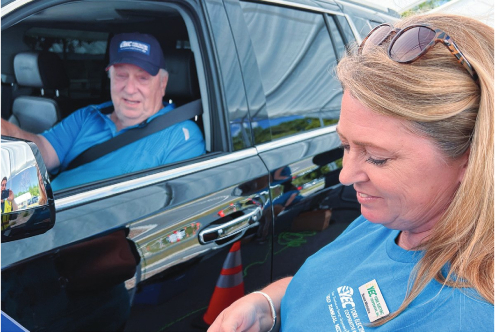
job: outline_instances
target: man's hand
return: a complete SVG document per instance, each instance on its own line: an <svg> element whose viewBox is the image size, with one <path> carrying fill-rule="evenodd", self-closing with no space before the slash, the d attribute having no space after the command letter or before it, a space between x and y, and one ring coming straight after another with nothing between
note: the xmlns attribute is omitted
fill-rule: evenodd
<svg viewBox="0 0 495 332"><path fill-rule="evenodd" d="M17 129L19 129L18 127L11 123L3 119L1 119L1 134L6 136L17 137L16 134Z"/></svg>
<svg viewBox="0 0 495 332"><path fill-rule="evenodd" d="M1 118L1 134L8 136L24 139L35 143L40 151L46 166L48 170L52 170L60 165L60 162L58 156L53 147L48 141L45 137L28 132L9 122Z"/></svg>

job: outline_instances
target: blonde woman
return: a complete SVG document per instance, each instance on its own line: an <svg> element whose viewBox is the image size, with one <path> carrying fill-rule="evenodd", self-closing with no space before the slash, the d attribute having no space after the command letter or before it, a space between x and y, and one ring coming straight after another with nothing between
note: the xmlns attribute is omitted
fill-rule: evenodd
<svg viewBox="0 0 495 332"><path fill-rule="evenodd" d="M237 301L221 313L209 331L334 331L490 331L494 325L494 238L493 191L494 29L466 17L436 14L419 16L403 20L393 26L382 25L372 30L354 55L345 57L338 66L337 73L344 87L341 115L337 129L344 149L344 163L339 180L345 185L354 185L362 214L340 237L309 258L294 277L280 280Z"/></svg>

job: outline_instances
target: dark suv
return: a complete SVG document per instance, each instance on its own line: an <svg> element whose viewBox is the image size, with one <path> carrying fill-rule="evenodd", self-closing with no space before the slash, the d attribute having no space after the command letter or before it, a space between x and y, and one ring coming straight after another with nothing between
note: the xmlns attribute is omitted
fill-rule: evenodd
<svg viewBox="0 0 495 332"><path fill-rule="evenodd" d="M335 129L339 117L342 89L333 72L340 57L375 25L398 18L397 13L348 1L331 0L257 1L221 0L94 0L64 1L58 0L2 1L2 117L29 131L40 133L83 106L110 101L109 82L105 68L108 63L108 42L115 33L126 32L152 33L160 42L166 57L170 76L165 98L180 106L200 99L202 114L194 118L204 135L207 153L196 158L52 192L48 173L35 144L2 136L2 172L20 205L17 210L2 211L2 311L30 331L204 331L221 309L243 294L257 290L272 281L294 273L307 257L334 239L361 212L353 190L338 183L343 156ZM16 62L21 56L36 57L37 73L20 79ZM42 61L39 54L56 54L60 64Z"/></svg>

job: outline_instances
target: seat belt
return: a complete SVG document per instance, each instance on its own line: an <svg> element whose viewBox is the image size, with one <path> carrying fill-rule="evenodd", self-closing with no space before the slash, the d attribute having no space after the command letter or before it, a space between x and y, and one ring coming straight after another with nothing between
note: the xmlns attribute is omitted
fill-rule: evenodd
<svg viewBox="0 0 495 332"><path fill-rule="evenodd" d="M63 170L64 171L70 170L100 158L109 153L117 150L129 144L176 124L203 114L201 99L199 99L181 106L155 118L145 125L146 126L133 128L104 142L89 148L80 154L69 163L68 167Z"/></svg>

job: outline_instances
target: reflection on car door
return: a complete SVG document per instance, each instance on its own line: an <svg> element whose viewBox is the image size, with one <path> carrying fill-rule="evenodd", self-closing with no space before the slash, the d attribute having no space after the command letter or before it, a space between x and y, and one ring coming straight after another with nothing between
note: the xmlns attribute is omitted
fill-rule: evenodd
<svg viewBox="0 0 495 332"><path fill-rule="evenodd" d="M353 189L340 185L338 178L342 163L342 151L339 147L340 142L335 130L339 117L342 92L340 84L333 74L333 70L345 49L344 41L336 27L333 16L343 17L341 12L311 11L306 7L295 4L291 8L270 2L260 3L242 1L237 6L230 1L228 7L234 33L238 37L237 47L244 50L239 53L245 74L251 80L246 85L255 144L260 156L270 172L270 191L274 215L273 280L294 274L306 258L338 236L353 219L359 215L359 207ZM241 31L249 31L250 39L241 38ZM266 42L268 36L277 35L270 43Z"/></svg>
<svg viewBox="0 0 495 332"><path fill-rule="evenodd" d="M66 330L97 327L114 329L125 323L129 311L130 301L123 284L113 284L84 292L66 292L67 284L57 267L60 259L60 250L44 252L44 246L57 247L71 245L77 241L84 243L90 237L94 239L128 226L130 237L137 246L142 258L137 275L125 283L135 301L128 324L128 330L158 330L167 327L171 330L189 330L192 318L197 318L199 324L212 296L225 260L233 243L239 241L242 261L242 279L247 293L270 282L270 242L259 244L255 239L260 219L269 203L268 175L263 164L252 148L229 156L220 156L194 165L194 172L181 176L172 175L151 185L64 209L58 212L56 227L50 232L37 237L4 244L2 250L2 266L18 261L20 255L12 251L22 242L24 252L39 254L23 260L2 273L2 292L3 310L31 331L42 330ZM186 165L173 171L182 175L188 170ZM132 291L136 281L142 281L136 292ZM154 319L146 319L149 314L154 314ZM76 261L73 267L80 268Z"/></svg>
<svg viewBox="0 0 495 332"><path fill-rule="evenodd" d="M360 214L360 208L352 187L345 187L340 184L338 179L341 167L342 150L338 147L340 141L335 133L324 134L313 137L309 136L305 140L304 135L300 135L297 140L281 148L263 151L263 147L259 147L261 157L270 170L271 178L270 186L275 217L274 229L273 268L273 279L294 274L308 257L333 240ZM281 168L285 173L277 178L276 175Z"/></svg>
<svg viewBox="0 0 495 332"><path fill-rule="evenodd" d="M219 308L208 308L210 300L213 296L223 267L233 243L240 241L240 252L242 271L237 277L242 278L230 287L242 282L247 293L270 281L270 263L269 256L270 242L260 244L255 241L258 227L267 206L269 210L268 176L260 159L255 155L249 156L246 151L238 155L240 159L221 166L168 181L165 188L172 199L167 209L131 224L131 237L136 243L142 253L143 261L141 278L145 279L135 296L134 303L127 330L167 330L174 331L191 329L191 322L199 326L207 326L203 316L207 310L219 310ZM225 277L234 283L236 277L232 275Z"/></svg>

